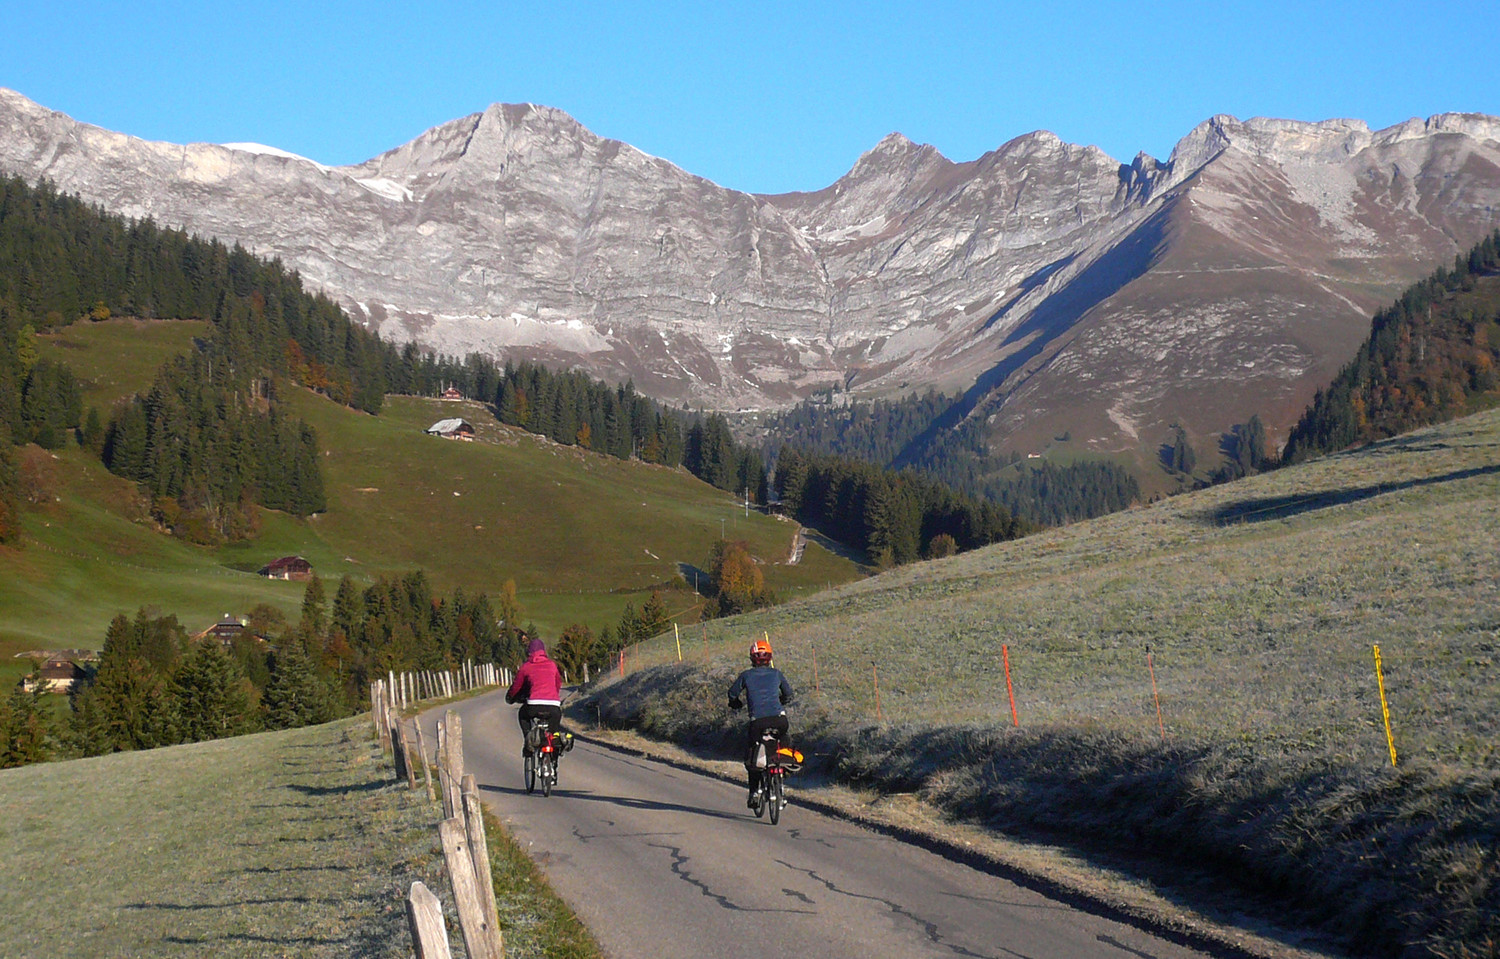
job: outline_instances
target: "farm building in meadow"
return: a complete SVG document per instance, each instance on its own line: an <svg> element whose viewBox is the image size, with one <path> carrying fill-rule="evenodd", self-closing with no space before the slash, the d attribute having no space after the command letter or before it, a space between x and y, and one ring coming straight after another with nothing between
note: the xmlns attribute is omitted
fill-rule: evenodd
<svg viewBox="0 0 1500 959"><path fill-rule="evenodd" d="M449 385L440 395L440 399L449 401L456 400L461 400L464 398L462 393L455 387Z"/></svg>
<svg viewBox="0 0 1500 959"><path fill-rule="evenodd" d="M449 418L437 422L427 429L426 433L449 439L456 439L466 441L472 441L475 435L475 431L472 425L460 418Z"/></svg>
<svg viewBox="0 0 1500 959"><path fill-rule="evenodd" d="M193 639L200 640L211 638L217 639L223 646L230 646L237 637L246 634L246 625L242 620L225 613L218 621L206 629L194 635Z"/></svg>
<svg viewBox="0 0 1500 959"><path fill-rule="evenodd" d="M260 575L275 579L299 581L305 581L312 577L312 568L310 562L299 556L287 556L276 559L259 571Z"/></svg>
<svg viewBox="0 0 1500 959"><path fill-rule="evenodd" d="M87 671L77 663L68 658L60 657L47 658L40 668L40 684L45 691L57 693L68 693L87 679ZM32 686L29 676L21 680L23 691L32 692Z"/></svg>

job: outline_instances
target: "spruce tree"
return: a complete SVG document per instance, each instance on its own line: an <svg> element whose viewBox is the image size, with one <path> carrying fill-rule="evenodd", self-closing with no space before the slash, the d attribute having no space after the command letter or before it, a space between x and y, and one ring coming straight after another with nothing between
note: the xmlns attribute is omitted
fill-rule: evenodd
<svg viewBox="0 0 1500 959"><path fill-rule="evenodd" d="M301 616L298 628L306 635L312 637L320 636L327 629L327 613L324 588L321 578L314 574L307 582L301 607Z"/></svg>
<svg viewBox="0 0 1500 959"><path fill-rule="evenodd" d="M50 736L46 719L45 697L49 695L38 664L34 664L25 682L16 686L6 700L0 703L0 768L9 768L44 761L48 758Z"/></svg>
<svg viewBox="0 0 1500 959"><path fill-rule="evenodd" d="M325 692L313 668L296 639L288 636L273 655L269 682L262 697L266 728L271 729L285 729L299 727L323 721L327 718L328 706Z"/></svg>
<svg viewBox="0 0 1500 959"><path fill-rule="evenodd" d="M217 640L210 638L196 643L179 662L172 675L170 691L176 705L179 728L183 740L190 742L210 740L251 731L255 725L249 688L237 664Z"/></svg>

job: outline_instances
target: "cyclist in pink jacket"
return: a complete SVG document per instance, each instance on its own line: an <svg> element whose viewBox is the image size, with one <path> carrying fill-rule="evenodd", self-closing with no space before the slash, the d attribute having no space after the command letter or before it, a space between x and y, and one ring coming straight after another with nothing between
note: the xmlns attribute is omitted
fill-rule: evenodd
<svg viewBox="0 0 1500 959"><path fill-rule="evenodd" d="M531 638L527 648L527 658L517 671L513 682L506 694L506 703L522 703L518 713L518 721L524 738L528 732L533 718L539 718L546 722L556 734L563 738L565 749L572 748L572 735L563 732L561 724L562 719L561 700L562 677L560 669L548 656L544 642L538 638ZM530 753L531 745L528 741L523 747L523 756Z"/></svg>

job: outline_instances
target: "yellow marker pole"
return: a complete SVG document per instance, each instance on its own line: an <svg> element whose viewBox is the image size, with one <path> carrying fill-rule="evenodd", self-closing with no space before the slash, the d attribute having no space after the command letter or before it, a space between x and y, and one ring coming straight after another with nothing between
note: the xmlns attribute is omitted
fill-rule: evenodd
<svg viewBox="0 0 1500 959"><path fill-rule="evenodd" d="M674 637L676 641L678 662L682 662L682 654L680 636L678 624L674 622Z"/></svg>
<svg viewBox="0 0 1500 959"><path fill-rule="evenodd" d="M1381 661L1380 648L1378 644L1373 644L1373 650L1384 721L1391 761L1393 766L1397 766L1397 754L1393 739L1390 716L1385 688L1383 680L1383 673Z"/></svg>

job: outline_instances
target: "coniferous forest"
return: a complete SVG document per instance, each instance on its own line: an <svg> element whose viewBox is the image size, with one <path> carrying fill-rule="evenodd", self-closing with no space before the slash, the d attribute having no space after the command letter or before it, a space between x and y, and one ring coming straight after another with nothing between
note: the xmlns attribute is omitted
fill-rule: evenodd
<svg viewBox="0 0 1500 959"><path fill-rule="evenodd" d="M263 729L285 729L344 717L364 707L368 681L388 670L442 670L467 660L515 666L522 658L518 608L505 598L496 610L485 595L436 596L420 570L394 580L383 579L362 590L345 576L329 598L319 578L308 581L298 622L290 623L271 606L253 609L247 629L227 644L216 637L190 638L175 616L139 610L133 618L119 614L107 627L99 662L86 683L72 692L66 731L55 740L47 735L43 688L17 689L0 703L0 768L46 760L54 750L66 756L89 756L220 738Z"/></svg>
<svg viewBox="0 0 1500 959"><path fill-rule="evenodd" d="M810 453L841 457L892 468L913 470L961 494L998 505L1016 517L1032 525L1057 525L1086 519L1123 509L1140 498L1139 484L1126 468L1107 461L1081 461L1062 466L1047 462L1029 463L1018 454L996 455L988 451L977 421L964 418L966 400L930 391L893 400L831 404L829 396L817 397L767 420L770 441L802 449Z"/></svg>
<svg viewBox="0 0 1500 959"><path fill-rule="evenodd" d="M1342 368L1330 386L1319 391L1291 433L1281 459L1288 464L1460 416L1496 401L1500 382L1500 246L1500 231L1494 232L1453 263L1407 289L1397 301L1374 316L1370 336L1356 357Z"/></svg>

